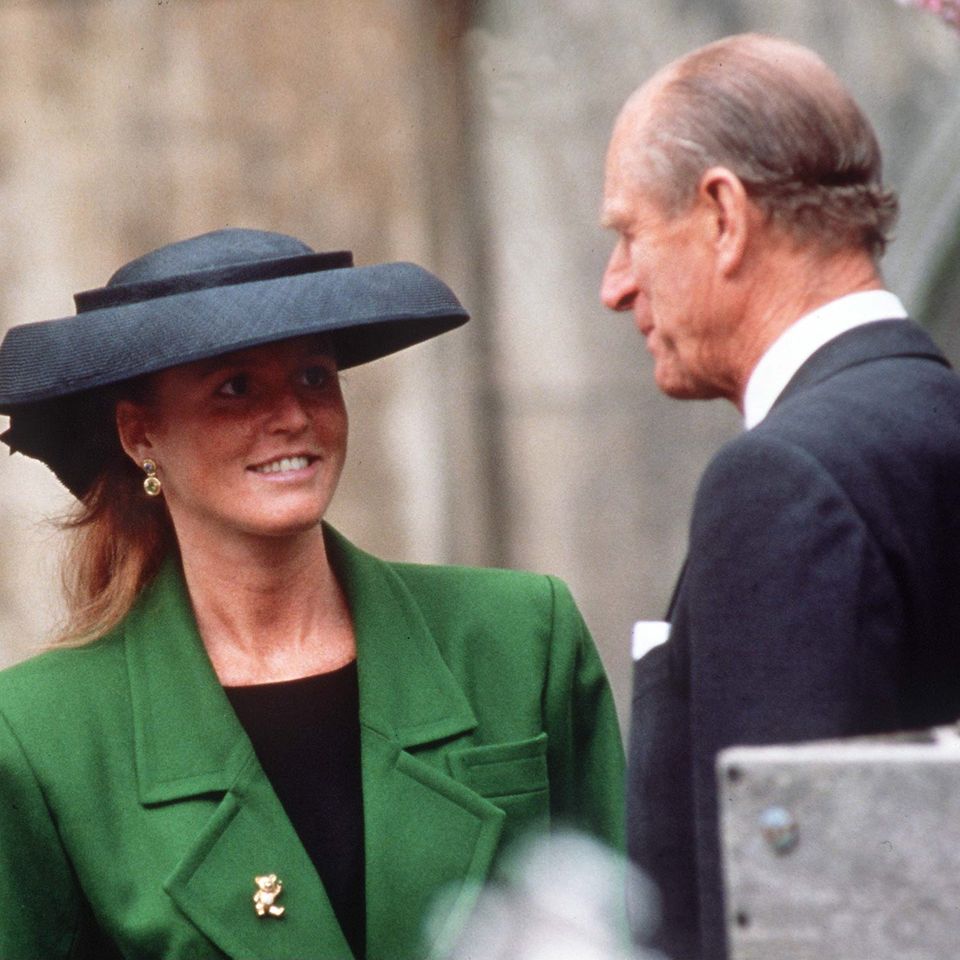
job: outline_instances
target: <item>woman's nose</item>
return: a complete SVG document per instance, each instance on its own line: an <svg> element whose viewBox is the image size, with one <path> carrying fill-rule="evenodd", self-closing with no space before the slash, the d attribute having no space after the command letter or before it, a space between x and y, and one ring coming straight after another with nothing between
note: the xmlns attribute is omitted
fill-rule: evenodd
<svg viewBox="0 0 960 960"><path fill-rule="evenodd" d="M297 432L305 428L310 421L309 413L303 397L294 388L288 388L277 392L273 397L266 412L270 427L276 431Z"/></svg>

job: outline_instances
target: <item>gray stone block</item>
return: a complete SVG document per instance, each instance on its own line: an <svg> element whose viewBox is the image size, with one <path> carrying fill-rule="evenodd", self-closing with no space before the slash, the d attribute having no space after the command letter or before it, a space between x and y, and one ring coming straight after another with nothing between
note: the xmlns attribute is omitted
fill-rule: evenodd
<svg viewBox="0 0 960 960"><path fill-rule="evenodd" d="M848 960L943 960L956 955L960 934L960 737L952 726L921 734L775 747L738 747L723 752L718 760L722 838L731 960L821 960L826 957Z"/></svg>

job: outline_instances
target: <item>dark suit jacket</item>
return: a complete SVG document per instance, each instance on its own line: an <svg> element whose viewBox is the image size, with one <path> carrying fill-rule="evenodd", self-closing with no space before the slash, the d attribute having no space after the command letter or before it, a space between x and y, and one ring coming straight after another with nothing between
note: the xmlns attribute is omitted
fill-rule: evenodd
<svg viewBox="0 0 960 960"><path fill-rule="evenodd" d="M635 665L628 802L628 840L633 858L660 884L666 905L662 945L674 960L725 956L715 772L716 752L732 744L771 744L920 727L952 721L960 715L960 381L924 332L909 321L883 321L854 329L822 347L799 370L764 421L725 446L706 469L695 500L687 561L671 608L671 638Z"/></svg>
<svg viewBox="0 0 960 960"><path fill-rule="evenodd" d="M139 960L195 960L226 957L342 960L351 956L320 879L263 772L203 650L177 564L170 562L118 630L87 647L54 651L0 673L0 956L5 960L135 957ZM424 956L423 917L440 890L448 894L432 943L456 932L504 842L530 827L566 821L616 844L622 833L622 750L610 692L593 644L566 588L553 578L511 572L384 563L327 531L331 558L351 605L357 635L365 840L368 957L390 960ZM255 915L254 876L270 873L283 880L283 918Z"/></svg>

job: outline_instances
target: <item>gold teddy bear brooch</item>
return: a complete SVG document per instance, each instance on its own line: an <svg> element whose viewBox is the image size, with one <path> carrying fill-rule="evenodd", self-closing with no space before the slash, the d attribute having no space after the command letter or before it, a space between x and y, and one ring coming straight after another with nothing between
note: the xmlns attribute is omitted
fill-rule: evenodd
<svg viewBox="0 0 960 960"><path fill-rule="evenodd" d="M277 918L282 917L285 911L285 907L274 903L283 891L283 884L276 874L267 874L269 875L256 876L254 880L258 888L252 897L256 912L259 917L271 916Z"/></svg>

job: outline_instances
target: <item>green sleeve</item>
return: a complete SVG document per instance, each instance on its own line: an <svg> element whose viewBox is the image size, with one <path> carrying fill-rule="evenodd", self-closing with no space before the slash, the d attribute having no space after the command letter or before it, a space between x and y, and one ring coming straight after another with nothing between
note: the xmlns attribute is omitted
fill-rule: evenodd
<svg viewBox="0 0 960 960"><path fill-rule="evenodd" d="M567 587L560 581L550 577L553 590L553 624L544 709L547 723L552 818L555 823L579 829L604 841L618 851L625 849L625 781L623 745L611 690L596 647Z"/></svg>
<svg viewBox="0 0 960 960"><path fill-rule="evenodd" d="M4 717L0 713L0 905L0 956L5 960L56 960L73 956L79 932L82 900L72 871L40 787L17 739Z"/></svg>

